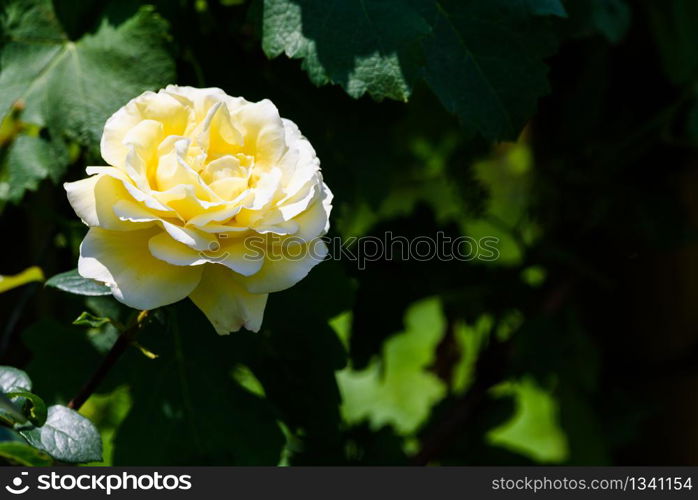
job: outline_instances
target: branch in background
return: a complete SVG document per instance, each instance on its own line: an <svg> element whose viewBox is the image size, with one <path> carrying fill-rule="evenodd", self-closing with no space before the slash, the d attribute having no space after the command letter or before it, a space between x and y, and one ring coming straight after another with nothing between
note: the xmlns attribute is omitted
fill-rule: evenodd
<svg viewBox="0 0 698 500"><path fill-rule="evenodd" d="M411 460L412 465L426 465L441 455L484 399L490 388L502 380L507 363L511 342L491 342L486 349L482 352L478 360L476 370L476 378L468 392L454 405L441 423L435 426L434 431L423 440L422 448Z"/></svg>
<svg viewBox="0 0 698 500"><path fill-rule="evenodd" d="M503 342L498 342L493 339L491 343L482 351L477 362L475 373L475 379L471 387L463 397L459 399L440 423L434 427L434 431L423 439L420 451L410 459L413 465L426 465L435 460L442 455L452 441L484 400L489 390L495 385L503 380L506 375L505 371L509 365L509 360L512 342L508 340ZM572 282L565 281L552 289L542 302L540 310L543 315L553 315L563 307L572 289Z"/></svg>
<svg viewBox="0 0 698 500"><path fill-rule="evenodd" d="M141 311L132 325L122 332L102 362L78 393L68 404L67 407L78 411L87 400L97 389L116 362L126 350L128 346L133 344L138 331L142 328L144 321L148 315L148 311Z"/></svg>

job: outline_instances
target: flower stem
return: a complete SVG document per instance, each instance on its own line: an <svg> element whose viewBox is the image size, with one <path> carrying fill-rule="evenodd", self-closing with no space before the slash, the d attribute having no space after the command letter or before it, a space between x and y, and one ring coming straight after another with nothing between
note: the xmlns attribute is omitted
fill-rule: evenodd
<svg viewBox="0 0 698 500"><path fill-rule="evenodd" d="M141 311L134 322L127 328L123 330L114 344L100 365L94 372L78 393L68 404L67 407L78 411L99 386L103 381L110 370L121 356L126 350L128 346L132 344L138 331L142 326L144 321L148 315L148 311Z"/></svg>

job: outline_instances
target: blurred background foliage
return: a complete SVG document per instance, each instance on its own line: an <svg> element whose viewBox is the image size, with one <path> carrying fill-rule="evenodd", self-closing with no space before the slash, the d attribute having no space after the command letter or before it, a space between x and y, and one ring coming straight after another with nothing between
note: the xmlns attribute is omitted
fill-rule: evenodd
<svg viewBox="0 0 698 500"><path fill-rule="evenodd" d="M81 411L99 427L104 441L104 464L130 465L461 464L698 464L698 3L691 0L467 0L174 0L138 1L2 0L0 60L0 233L3 238L0 289L0 363L25 369L46 401L63 404L73 397L118 336L111 323L87 328L71 324L83 311L124 321L130 312L109 297L79 297L41 286L43 278L74 268L85 229L69 207L60 182L84 177L84 166L102 164L97 146L105 118L135 95L173 83L218 87L251 100L270 98L285 116L295 121L317 149L327 183L335 193L332 234L346 239L361 236L495 236L500 258L490 262L373 260L363 269L348 260L323 263L295 288L271 296L262 331L218 337L191 303L182 303L159 310L138 341L155 359L131 348Z"/></svg>

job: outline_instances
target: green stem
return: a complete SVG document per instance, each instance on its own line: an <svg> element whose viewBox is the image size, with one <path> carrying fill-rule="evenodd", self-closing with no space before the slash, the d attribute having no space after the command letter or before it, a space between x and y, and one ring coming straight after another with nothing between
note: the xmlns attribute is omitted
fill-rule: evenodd
<svg viewBox="0 0 698 500"><path fill-rule="evenodd" d="M95 391L103 381L108 373L117 361L126 350L128 346L132 344L138 331L141 327L149 311L141 311L132 325L122 332L100 365L94 372L78 393L68 404L67 407L78 411L87 400Z"/></svg>

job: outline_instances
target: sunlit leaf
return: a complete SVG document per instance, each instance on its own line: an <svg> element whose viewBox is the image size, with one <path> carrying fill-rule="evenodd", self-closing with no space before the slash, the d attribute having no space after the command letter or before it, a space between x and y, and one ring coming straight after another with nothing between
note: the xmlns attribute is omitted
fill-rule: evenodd
<svg viewBox="0 0 698 500"><path fill-rule="evenodd" d="M494 393L500 396L514 396L516 403L516 412L511 420L499 427L490 431L487 437L491 443L524 454L541 463L561 463L568 457L568 450L566 436L560 426L558 405L553 396L547 391L536 385L532 379L526 378L519 381L505 383L494 389Z"/></svg>
<svg viewBox="0 0 698 500"><path fill-rule="evenodd" d="M19 391L31 391L32 387L32 383L27 373L22 370L9 366L0 366L0 390L4 393Z"/></svg>
<svg viewBox="0 0 698 500"><path fill-rule="evenodd" d="M0 293L4 292L31 282L44 281L44 276L42 271L37 265L24 270L18 274L10 276L0 276Z"/></svg>
<svg viewBox="0 0 698 500"><path fill-rule="evenodd" d="M94 461L100 461L102 456L102 445L99 433L90 421L73 410L63 406L56 405L48 408L48 417L44 426L20 431L21 435L26 439L29 444L47 453L57 460L72 463L84 463Z"/></svg>
<svg viewBox="0 0 698 500"><path fill-rule="evenodd" d="M446 385L427 369L434 359L434 350L445 332L445 321L438 299L429 299L416 303L407 310L405 317L406 330L391 337L384 345L382 360L374 360L366 369L359 371L346 369L336 373L343 399L342 410L347 422L357 423L365 419L370 421L372 428L377 429L387 424L393 425L400 434L407 434L415 430L428 415L431 407L445 395Z"/></svg>
<svg viewBox="0 0 698 500"><path fill-rule="evenodd" d="M144 7L132 17L116 25L105 18L95 32L75 41L68 38L57 18L50 0L23 0L8 2L2 28L9 42L2 46L0 80L0 118L10 111L12 105L20 100L23 104L22 120L49 128L53 133L64 135L94 149L98 145L104 123L109 115L130 99L148 89L160 87L173 79L173 64L167 50L167 23L148 7Z"/></svg>

